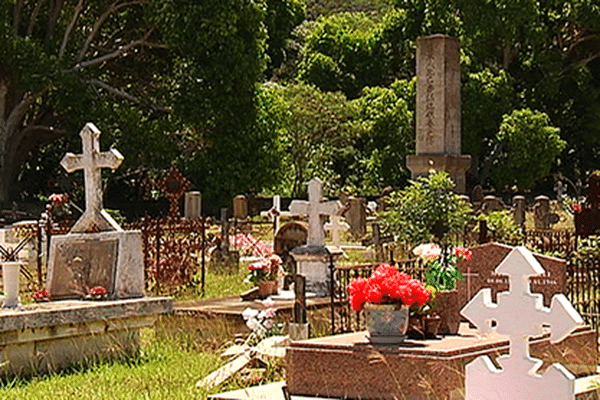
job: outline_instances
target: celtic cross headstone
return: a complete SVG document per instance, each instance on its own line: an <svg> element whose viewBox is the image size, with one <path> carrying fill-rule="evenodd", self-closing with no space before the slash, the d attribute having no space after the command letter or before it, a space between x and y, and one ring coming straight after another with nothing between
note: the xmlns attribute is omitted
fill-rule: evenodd
<svg viewBox="0 0 600 400"><path fill-rule="evenodd" d="M460 312L475 325L484 334L494 329L500 334L509 336L510 350L508 355L501 356L496 359L501 368L497 368L488 356L480 356L465 367L465 400L498 400L503 399L520 400L541 399L546 400L575 399L575 376L560 364L552 364L543 375L536 373L543 361L530 357L529 340L532 336L542 334L544 325L549 325L551 329L550 342L560 341L579 325L583 324L583 320L563 294L554 295L550 308L544 307L541 294L532 294L529 284L529 277L543 274L545 271L530 251L523 247L517 247L509 253L495 271L499 274L509 275L510 290L498 294L497 303L492 302L490 288L482 289Z"/></svg>

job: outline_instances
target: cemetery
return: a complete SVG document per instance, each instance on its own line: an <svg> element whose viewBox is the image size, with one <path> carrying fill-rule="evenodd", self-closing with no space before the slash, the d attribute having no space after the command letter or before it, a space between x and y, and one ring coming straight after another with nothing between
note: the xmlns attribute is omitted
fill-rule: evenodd
<svg viewBox="0 0 600 400"><path fill-rule="evenodd" d="M179 4L175 2L36 2L15 1L0 18L6 60L0 63L0 398L280 400L587 400L600 399L600 172L594 113L600 80L600 28L598 7L582 5L467 8L463 2L350 2L297 0ZM495 29L497 17L508 25Z"/></svg>

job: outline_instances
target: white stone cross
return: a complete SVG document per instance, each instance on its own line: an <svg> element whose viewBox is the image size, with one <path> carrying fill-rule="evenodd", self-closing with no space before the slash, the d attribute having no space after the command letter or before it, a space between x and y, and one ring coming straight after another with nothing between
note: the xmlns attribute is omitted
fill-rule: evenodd
<svg viewBox="0 0 600 400"><path fill-rule="evenodd" d="M490 332L492 320L496 322L496 331L500 334L510 336L510 351L508 355L498 357L497 362L503 368L497 369L488 356L480 356L465 367L465 400L498 400L502 399L521 400L551 400L574 399L574 387L575 377L560 364L552 364L543 376L536 373L543 361L529 357L529 337L542 333L542 325L550 325L551 331L550 341L555 342L564 338L576 327L584 323L581 317L563 294L554 295L550 308L543 307L543 296L539 294L532 294L529 285L529 276L544 274L544 270L529 250L524 247L517 247L511 251L496 269L496 273L509 275L510 291L498 293L498 301L495 305L491 299L491 288L482 289L460 312L483 332Z"/></svg>
<svg viewBox="0 0 600 400"><path fill-rule="evenodd" d="M322 202L322 183L318 178L314 178L309 182L308 189L308 201L293 200L290 206L290 214L295 215L308 215L309 219L309 227L308 231L307 244L312 245L324 245L324 236L323 223L321 217L323 215L337 215L342 208L342 204L338 201L334 201Z"/></svg>
<svg viewBox="0 0 600 400"><path fill-rule="evenodd" d="M85 210L70 232L109 231L120 231L122 230L109 214L103 209L102 198L101 168L112 168L113 170L120 166L124 158L117 150L112 149L108 152L99 152L99 142L100 130L92 123L87 123L80 133L82 140L83 153L78 155L71 153L67 153L61 161L61 165L66 171L70 173L76 170L83 169L84 173L85 193Z"/></svg>
<svg viewBox="0 0 600 400"><path fill-rule="evenodd" d="M341 243L340 232L348 230L351 227L348 223L342 220L344 218L340 215L334 215L329 218L332 220L324 225L325 230L331 231L332 235L332 245L339 248Z"/></svg>

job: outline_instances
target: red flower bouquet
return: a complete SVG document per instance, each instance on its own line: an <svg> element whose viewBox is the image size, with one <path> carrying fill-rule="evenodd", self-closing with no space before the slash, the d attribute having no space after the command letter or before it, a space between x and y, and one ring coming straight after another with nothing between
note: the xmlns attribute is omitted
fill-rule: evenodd
<svg viewBox="0 0 600 400"><path fill-rule="evenodd" d="M45 289L40 289L33 293L32 297L34 301L39 302L45 301L49 301L51 297L51 294Z"/></svg>
<svg viewBox="0 0 600 400"><path fill-rule="evenodd" d="M371 276L367 279L355 279L351 281L348 287L351 307L356 311L361 311L366 303L381 304L393 304L399 306L406 305L410 306L415 305L422 307L426 304L432 294L426 289L421 281L413 279L407 274L399 272L396 268L388 264L381 264L375 270Z"/></svg>

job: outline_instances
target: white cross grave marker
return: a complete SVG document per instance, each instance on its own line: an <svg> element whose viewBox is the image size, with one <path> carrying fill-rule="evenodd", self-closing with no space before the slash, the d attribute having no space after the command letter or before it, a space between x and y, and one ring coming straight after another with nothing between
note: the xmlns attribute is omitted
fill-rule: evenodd
<svg viewBox="0 0 600 400"><path fill-rule="evenodd" d="M339 215L335 215L330 217L331 221L325 224L324 228L332 233L332 245L339 248L341 244L340 232L347 230L351 227L349 224L342 220L344 218Z"/></svg>
<svg viewBox="0 0 600 400"><path fill-rule="evenodd" d="M84 212L71 230L71 232L87 232L92 230L107 231L120 231L122 230L109 214L103 209L102 198L101 173L101 168L108 168L115 169L120 166L124 158L117 150L112 149L108 152L99 152L99 140L100 130L92 123L87 123L80 133L82 140L83 153L78 155L72 153L68 153L62 158L61 165L66 171L70 173L76 170L84 169L85 197L86 208Z"/></svg>
<svg viewBox="0 0 600 400"><path fill-rule="evenodd" d="M544 270L529 250L524 247L518 247L511 251L496 269L496 273L509 275L510 291L498 293L496 305L491 300L491 288L482 289L460 312L482 331L488 333L491 329L491 322L495 320L497 333L510 336L510 351L508 355L498 357L497 361L501 369L496 368L488 356L480 356L465 367L465 400L498 400L502 399L519 400L553 400L574 399L574 391L575 377L560 364L552 364L542 376L536 373L543 361L529 357L529 337L542 333L542 324L551 326L551 342L559 341L565 337L577 326L583 324L583 320L563 294L554 295L550 308L544 307L542 294L532 294L529 285L529 276L544 274Z"/></svg>
<svg viewBox="0 0 600 400"><path fill-rule="evenodd" d="M322 183L318 178L314 178L309 182L308 189L308 201L293 200L290 206L290 213L293 215L308 215L309 219L309 225L307 241L307 245L318 245L322 246L324 243L324 235L323 224L321 218L322 215L336 215L341 210L342 206L339 201L334 201L322 202Z"/></svg>

